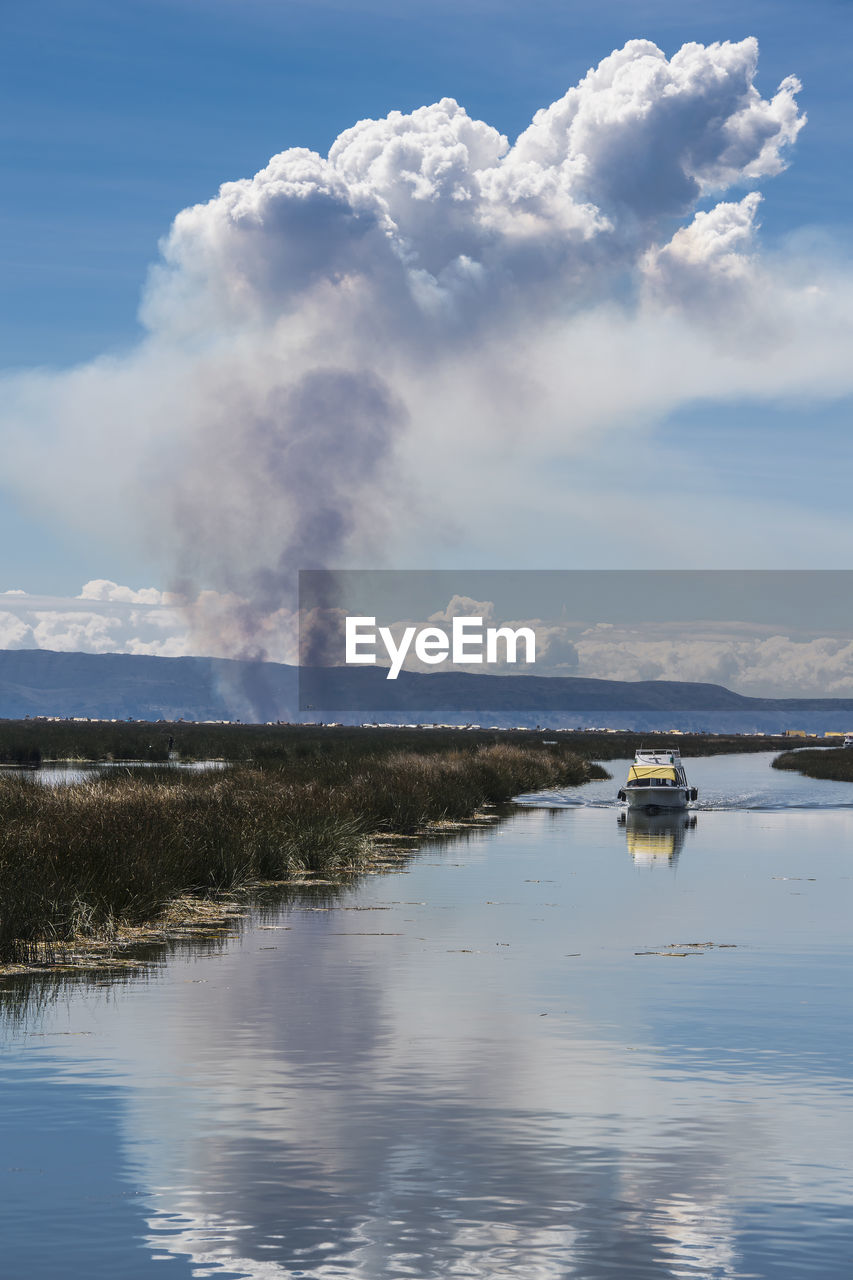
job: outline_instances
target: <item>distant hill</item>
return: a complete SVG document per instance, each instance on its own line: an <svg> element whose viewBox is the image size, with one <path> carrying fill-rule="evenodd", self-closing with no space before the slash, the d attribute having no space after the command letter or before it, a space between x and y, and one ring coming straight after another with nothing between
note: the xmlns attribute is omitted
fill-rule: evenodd
<svg viewBox="0 0 853 1280"><path fill-rule="evenodd" d="M745 697L716 684L662 681L625 682L574 677L553 677L402 673L396 682L387 681L382 668L339 668L302 672L303 702L314 706L298 713L297 669L282 664L199 658L168 658L130 655L66 653L38 650L0 651L0 718L48 715L67 717L261 721L292 720L477 722L487 724L702 730L725 732L778 732L788 728L819 732L853 728L853 700L819 699L761 699Z"/></svg>
<svg viewBox="0 0 853 1280"><path fill-rule="evenodd" d="M53 715L67 717L210 720L237 719L248 721L296 717L297 689L296 669L285 665L200 658L168 658L139 655L67 653L42 650L0 650L0 718L21 718L27 715Z"/></svg>

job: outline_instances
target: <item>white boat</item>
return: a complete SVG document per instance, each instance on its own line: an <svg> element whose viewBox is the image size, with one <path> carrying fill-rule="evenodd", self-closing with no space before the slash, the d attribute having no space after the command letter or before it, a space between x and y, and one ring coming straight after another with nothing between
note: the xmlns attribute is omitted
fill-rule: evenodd
<svg viewBox="0 0 853 1280"><path fill-rule="evenodd" d="M689 785L678 749L654 750L638 749L624 786L618 793L619 800L626 802L629 808L654 812L685 808L689 802L696 800L698 793L696 788Z"/></svg>

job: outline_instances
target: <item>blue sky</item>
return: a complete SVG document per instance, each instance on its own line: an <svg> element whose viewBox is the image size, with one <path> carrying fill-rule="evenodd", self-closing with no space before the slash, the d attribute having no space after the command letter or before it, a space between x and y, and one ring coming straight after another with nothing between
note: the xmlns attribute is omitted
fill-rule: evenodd
<svg viewBox="0 0 853 1280"><path fill-rule="evenodd" d="M360 119L408 111L449 96L513 140L539 108L557 99L608 53L635 36L653 40L670 58L684 42L759 38L757 89L767 99L791 72L803 81L797 102L808 118L782 174L761 180L760 247L768 263L797 256L833 275L848 259L851 172L850 6L842 1L704 4L672 0L643 6L615 1L518 5L500 0L421 4L248 0L33 1L5 11L0 93L4 96L0 359L7 370L60 370L136 349L142 332L136 313L148 269L177 211L215 196L220 182L251 176L279 151L301 145L325 154L337 135ZM722 528L689 531L681 563L757 566L847 565L853 541L847 506L850 400L844 387L830 396L793 388L774 397L733 386L731 394L685 395L647 419L655 448L668 458L663 492L679 492L678 516L690 513L690 494L720 507ZM399 563L594 567L636 563L619 520L595 527L591 505L609 492L629 523L633 500L640 511L654 477L616 432L600 449L553 451L543 444L521 479L517 505L494 531L480 516L414 526L400 535ZM0 478L0 535L4 549L0 587L73 596L92 577L167 588L178 572L156 535L109 504L128 482L101 464L100 447L81 432L78 458L91 456L98 483L86 484L69 471L64 493L36 481L39 452L55 448L46 409L4 438L32 438L27 460ZM559 510L556 496L537 531L535 489L573 478L582 489ZM209 565L191 565L194 586L240 586L234 565L213 582ZM514 446L487 446L483 483L501 485L492 471ZM104 538L90 516L101 495L106 503Z"/></svg>

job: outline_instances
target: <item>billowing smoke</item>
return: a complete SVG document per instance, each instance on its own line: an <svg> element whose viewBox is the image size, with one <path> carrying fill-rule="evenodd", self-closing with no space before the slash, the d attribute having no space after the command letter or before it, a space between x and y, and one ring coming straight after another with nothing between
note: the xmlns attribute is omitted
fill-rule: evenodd
<svg viewBox="0 0 853 1280"><path fill-rule="evenodd" d="M395 436L405 427L406 411L386 383L371 371L318 366L287 383L266 388L265 395L244 387L224 411L212 410L203 422L196 455L167 488L171 502L169 527L174 562L180 569L179 587L190 605L197 639L206 653L224 650L234 656L263 659L280 647L270 635L270 623L294 605L295 569L323 567L344 553L349 539L365 520L365 510L372 513L371 534L382 532L384 499ZM197 596L193 584L213 580L217 593Z"/></svg>
<svg viewBox="0 0 853 1280"><path fill-rule="evenodd" d="M635 40L606 58L560 100L540 111L514 144L450 99L404 114L360 122L337 138L326 158L301 147L283 151L253 178L224 184L216 198L178 213L147 283L141 312L149 334L135 351L66 373L13 378L6 386L11 468L19 483L85 521L93 493L108 491L157 548L166 569L163 585L191 601L198 650L261 657L272 652L276 615L292 607L295 570L306 566L437 563L457 532L501 529L501 503L526 484L524 468L598 448L605 432L648 420L691 397L847 387L851 378L837 300L765 270L753 247L759 180L778 174L802 124L791 77L767 100L754 87L758 44L686 45L670 59L649 41ZM745 193L718 202L733 187Z"/></svg>

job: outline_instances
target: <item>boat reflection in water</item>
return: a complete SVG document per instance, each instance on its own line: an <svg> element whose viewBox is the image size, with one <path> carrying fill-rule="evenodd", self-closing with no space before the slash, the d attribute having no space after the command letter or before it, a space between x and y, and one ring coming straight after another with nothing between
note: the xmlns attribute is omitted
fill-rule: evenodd
<svg viewBox="0 0 853 1280"><path fill-rule="evenodd" d="M674 865L677 861L687 833L696 827L698 817L695 813L680 811L652 813L637 809L628 809L619 813L617 820L625 829L627 847L635 863L650 866L661 864Z"/></svg>

